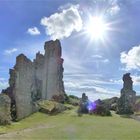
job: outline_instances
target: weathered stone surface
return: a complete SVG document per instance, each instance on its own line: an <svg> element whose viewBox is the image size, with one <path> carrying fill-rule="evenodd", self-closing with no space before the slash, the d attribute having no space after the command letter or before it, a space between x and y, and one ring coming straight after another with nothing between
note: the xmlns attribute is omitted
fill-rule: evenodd
<svg viewBox="0 0 140 140"><path fill-rule="evenodd" d="M63 65L62 67L63 59L61 57L61 46L59 41L57 40L56 39L55 43L52 41L46 42L44 47L45 49L45 56L44 56L46 61L44 63L44 73L43 84L43 88L42 97L45 99L51 99L52 95L63 94L64 94L64 87L62 79L63 79Z"/></svg>
<svg viewBox="0 0 140 140"><path fill-rule="evenodd" d="M16 78L16 74L14 69L10 69L9 72L10 76L9 80L9 84L10 86L6 89L1 92L4 93L8 95L10 97L11 101L11 114L12 120L16 120L16 111L15 96L14 92L15 90L15 86Z"/></svg>
<svg viewBox="0 0 140 140"><path fill-rule="evenodd" d="M0 124L4 125L9 124L10 124L11 120L11 111L10 113L11 102L10 98L6 95L4 94L0 94Z"/></svg>
<svg viewBox="0 0 140 140"><path fill-rule="evenodd" d="M118 113L121 114L130 114L134 112L134 108L136 99L136 93L133 89L133 82L131 76L130 78L130 73L125 73L127 74L124 74L122 79L124 83L123 86L123 88L121 90L121 96L118 102Z"/></svg>
<svg viewBox="0 0 140 140"><path fill-rule="evenodd" d="M10 75L9 84L10 86L5 90L3 91L8 94L12 101L13 106L16 107L16 115L17 119L21 119L27 116L36 111L37 111L36 105L35 102L41 99L51 99L53 95L63 94L65 93L64 89L63 80L63 60L61 57L61 45L59 40L54 41L50 41L46 42L44 47L45 51L45 55L42 54L41 55L39 51L36 55L36 57L33 62L27 58L24 54L20 54L16 59L16 63L13 69L10 70Z"/></svg>
<svg viewBox="0 0 140 140"><path fill-rule="evenodd" d="M44 113L51 114L51 115L54 114L60 113L66 110L68 108L66 107L62 104L54 101L44 100L42 101L40 101L37 103L39 107L39 110Z"/></svg>

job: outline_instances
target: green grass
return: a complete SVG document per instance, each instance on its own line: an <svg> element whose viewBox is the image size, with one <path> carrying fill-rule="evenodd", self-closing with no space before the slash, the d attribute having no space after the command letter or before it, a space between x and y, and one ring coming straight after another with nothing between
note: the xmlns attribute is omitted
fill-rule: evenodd
<svg viewBox="0 0 140 140"><path fill-rule="evenodd" d="M15 123L14 122L11 126L1 127L0 128L0 133L8 133L10 132L10 134L5 136L0 136L0 140L20 140L72 140L140 140L140 122L134 120L129 118L120 117L120 116L115 114L114 113L112 117L104 117L89 115L83 115L82 117L78 117L75 110L71 110L55 116L50 116L40 113L36 113L27 118L22 120L22 121Z"/></svg>

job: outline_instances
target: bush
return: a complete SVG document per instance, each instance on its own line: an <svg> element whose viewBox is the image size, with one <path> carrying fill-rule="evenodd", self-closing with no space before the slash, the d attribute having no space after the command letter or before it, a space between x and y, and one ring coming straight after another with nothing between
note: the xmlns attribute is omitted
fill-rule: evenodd
<svg viewBox="0 0 140 140"><path fill-rule="evenodd" d="M64 93L65 103L68 104L75 106L78 106L80 101L80 100L77 96L71 95L67 96L69 95L65 94Z"/></svg>
<svg viewBox="0 0 140 140"><path fill-rule="evenodd" d="M79 99L77 96L73 95L69 95L69 98L75 99Z"/></svg>
<svg viewBox="0 0 140 140"><path fill-rule="evenodd" d="M69 98L69 100L68 104L70 104L74 106L78 106L79 104L79 100L71 98Z"/></svg>
<svg viewBox="0 0 140 140"><path fill-rule="evenodd" d="M65 103L68 103L69 101L69 96L65 93L64 95Z"/></svg>
<svg viewBox="0 0 140 140"><path fill-rule="evenodd" d="M101 105L97 105L95 109L94 109L92 113L97 115L106 116L111 116L111 114L110 110Z"/></svg>
<svg viewBox="0 0 140 140"><path fill-rule="evenodd" d="M93 102L90 102L88 106L88 109L90 109L89 112L90 114L94 114L102 116L111 116L111 113L108 107L104 102L99 99Z"/></svg>

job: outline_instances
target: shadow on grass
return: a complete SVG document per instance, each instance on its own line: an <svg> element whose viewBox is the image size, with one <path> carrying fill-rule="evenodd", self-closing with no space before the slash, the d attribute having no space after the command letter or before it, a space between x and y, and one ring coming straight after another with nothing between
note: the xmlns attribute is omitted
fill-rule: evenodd
<svg viewBox="0 0 140 140"><path fill-rule="evenodd" d="M126 115L120 115L120 117L125 118L132 119L130 115L124 114Z"/></svg>
<svg viewBox="0 0 140 140"><path fill-rule="evenodd" d="M0 133L0 135L7 134L5 133Z"/></svg>

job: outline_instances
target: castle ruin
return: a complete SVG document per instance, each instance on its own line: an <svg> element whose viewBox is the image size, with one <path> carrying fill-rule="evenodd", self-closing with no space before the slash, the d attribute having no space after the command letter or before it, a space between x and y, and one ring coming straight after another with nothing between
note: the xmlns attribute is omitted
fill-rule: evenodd
<svg viewBox="0 0 140 140"><path fill-rule="evenodd" d="M118 113L121 114L130 114L134 113L134 109L136 98L136 93L133 89L133 82L131 76L130 78L130 73L125 73L127 74L124 74L122 79L124 83L123 84L123 88L121 90L121 94L120 98L118 102Z"/></svg>
<svg viewBox="0 0 140 140"><path fill-rule="evenodd" d="M36 111L37 111L36 102L41 99L45 100L46 99L51 99L53 95L65 94L63 80L63 60L61 57L61 45L59 40L55 40L57 41L51 41L45 42L44 49L45 49L45 53L44 55L39 52L36 54L36 58L32 61L25 56L24 54L20 54L16 59L16 63L13 69L10 69L9 74L10 74L9 83L9 87L5 90L2 92L8 94L11 99L11 108L15 108L14 116L15 114L16 116L17 121L18 120L23 118L27 116Z"/></svg>

